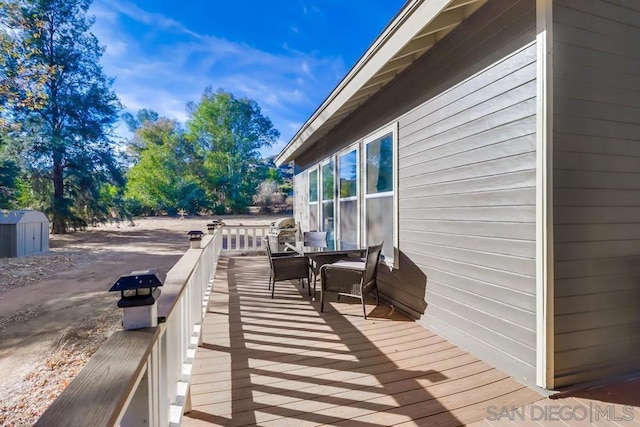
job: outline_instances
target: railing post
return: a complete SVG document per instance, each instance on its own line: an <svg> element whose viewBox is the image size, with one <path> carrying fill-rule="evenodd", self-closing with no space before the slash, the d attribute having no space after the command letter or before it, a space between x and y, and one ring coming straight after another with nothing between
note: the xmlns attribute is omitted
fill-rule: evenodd
<svg viewBox="0 0 640 427"><path fill-rule="evenodd" d="M258 249L257 248L257 242L256 238L257 230L256 228L253 228L252 239L253 239L251 243L251 248L254 250Z"/></svg>
<svg viewBox="0 0 640 427"><path fill-rule="evenodd" d="M168 421L165 414L163 414L161 405L160 404L161 377L160 340L155 342L147 363L147 369L149 377L150 399L150 410L151 414L150 418L151 422L148 424L151 426L156 425L160 426L167 425Z"/></svg>

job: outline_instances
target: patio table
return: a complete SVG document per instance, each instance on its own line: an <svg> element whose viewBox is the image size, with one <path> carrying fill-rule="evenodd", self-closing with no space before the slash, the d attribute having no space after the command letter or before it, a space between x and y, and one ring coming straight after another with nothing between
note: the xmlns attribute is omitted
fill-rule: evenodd
<svg viewBox="0 0 640 427"><path fill-rule="evenodd" d="M365 253L367 248L350 242L345 242L337 240L329 240L321 242L316 241L310 242L306 242L298 241L294 243L285 243L285 247L294 251L295 251L301 255L316 257L330 255L342 255L357 254L361 257Z"/></svg>
<svg viewBox="0 0 640 427"><path fill-rule="evenodd" d="M320 242L319 241L307 242L298 241L294 243L285 243L285 248L296 252L309 258L310 264L310 269L314 270L314 290L312 298L315 301L315 277L317 273L323 265L335 262L348 257L357 260L363 257L366 252L367 248L350 242L346 242L330 239L329 240Z"/></svg>

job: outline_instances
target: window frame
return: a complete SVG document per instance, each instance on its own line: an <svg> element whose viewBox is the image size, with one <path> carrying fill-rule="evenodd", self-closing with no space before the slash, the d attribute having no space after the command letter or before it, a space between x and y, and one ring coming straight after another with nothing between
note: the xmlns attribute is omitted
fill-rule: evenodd
<svg viewBox="0 0 640 427"><path fill-rule="evenodd" d="M362 244L367 246L367 201L370 199L387 197L391 196L393 209L392 218L392 256L386 255L384 261L389 267L398 268L399 252L398 185L398 124L397 122L384 127L365 137L362 141L360 160L361 178L361 191L360 189L362 212L361 214ZM378 140L390 134L392 141L391 151L392 155L392 190L380 193L368 194L367 153L367 145Z"/></svg>
<svg viewBox="0 0 640 427"><path fill-rule="evenodd" d="M329 157L318 163L317 167L318 173L318 226L317 230L322 231L328 231L324 229L324 213L325 215L324 207L325 203L333 202L333 233L335 236L337 222L336 215L336 155ZM324 167L331 163L333 165L331 169L333 177L333 185L331 189L331 199L325 201L324 184Z"/></svg>
<svg viewBox="0 0 640 427"><path fill-rule="evenodd" d="M360 154L361 148L358 142L336 153L336 190L337 194L336 211L336 221L338 225L337 229L338 233L337 236L339 240L344 240L341 235L342 214L340 206L340 203L344 201L356 201L356 242L361 242L362 235L361 230L361 214L362 214L360 193L361 195L361 174L360 167L361 163ZM340 192L340 176L341 158L355 151L356 155L356 165L355 169L356 173L356 192L355 196L341 197Z"/></svg>
<svg viewBox="0 0 640 427"><path fill-rule="evenodd" d="M309 218L308 223L309 227L309 231L319 230L320 214L319 210L320 204L320 172L319 165L315 165L311 168L307 170L307 178L308 184L307 186L308 198ZM316 174L316 200L312 201L310 196L311 190L311 175L314 171ZM316 214L315 216L316 220L315 229L311 225L311 218L312 208L313 204Z"/></svg>

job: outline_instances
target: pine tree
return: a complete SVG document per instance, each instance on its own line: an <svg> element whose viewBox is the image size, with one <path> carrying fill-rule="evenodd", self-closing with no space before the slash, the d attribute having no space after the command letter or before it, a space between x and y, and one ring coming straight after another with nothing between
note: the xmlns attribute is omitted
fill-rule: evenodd
<svg viewBox="0 0 640 427"><path fill-rule="evenodd" d="M45 69L50 74L43 86L45 100L38 108L13 102L9 116L20 128L15 132L31 142L26 155L33 174L50 180L52 192L47 210L55 233L64 233L69 225L81 225L89 214L90 200L98 195L98 187L110 181L121 182L111 139L110 132L118 117L120 104L112 88L113 81L105 76L99 61L103 51L96 37L89 31L94 21L87 13L91 0L16 0L2 3L4 13L16 13L11 31L18 46L17 52L29 52L19 59L26 69ZM13 52L1 52L5 57ZM5 4L15 5L8 9Z"/></svg>

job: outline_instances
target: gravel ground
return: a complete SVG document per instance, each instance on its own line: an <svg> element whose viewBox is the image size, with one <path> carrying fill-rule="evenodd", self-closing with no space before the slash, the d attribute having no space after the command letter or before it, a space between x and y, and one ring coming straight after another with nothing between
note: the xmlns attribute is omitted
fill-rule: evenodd
<svg viewBox="0 0 640 427"><path fill-rule="evenodd" d="M120 313L114 312L105 314L93 322L84 323L80 327L68 330L42 360L31 364L22 376L22 380L14 382L9 395L4 398L0 407L0 426L32 426L46 409L60 394L87 363L91 357L114 330L118 330L121 317ZM37 315L38 307L29 307L29 313Z"/></svg>
<svg viewBox="0 0 640 427"><path fill-rule="evenodd" d="M82 257L82 253L70 254L66 256L51 252L47 254L31 257L10 259L8 258L0 258L0 293L26 286L32 283L40 281L57 273L71 269L77 262L77 258ZM37 314L37 305L26 305L20 310L5 316L0 316L0 332L12 324L24 322L36 316Z"/></svg>
<svg viewBox="0 0 640 427"><path fill-rule="evenodd" d="M76 327L67 328L49 348L42 358L23 367L22 381L15 381L0 394L0 426L23 426L32 425L50 404L64 389L88 361L111 332L120 328L121 316L120 311L102 308L98 309L97 316L79 320ZM27 288L32 284L72 269L78 265L89 264L98 257L85 251L72 251L56 248L54 252L37 256L13 259L0 259L0 294L20 288ZM37 319L47 308L43 304L27 304L8 314L0 317L0 334L12 326L26 324Z"/></svg>
<svg viewBox="0 0 640 427"><path fill-rule="evenodd" d="M68 269L74 265L75 260L80 254L61 255L59 250L44 255L22 258L0 258L0 293L11 289L21 287L43 279L52 274Z"/></svg>

